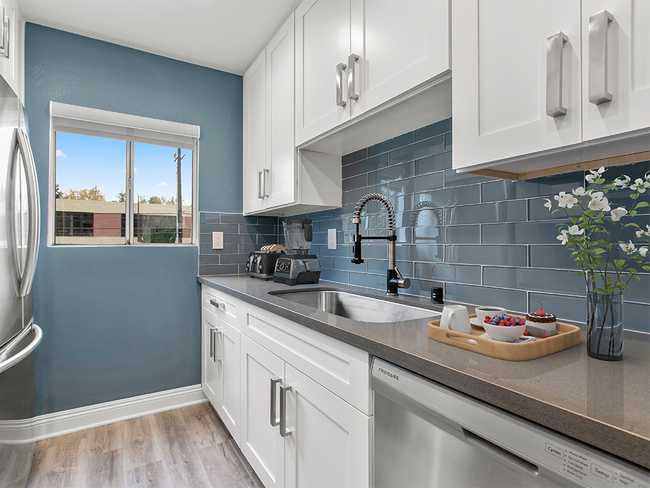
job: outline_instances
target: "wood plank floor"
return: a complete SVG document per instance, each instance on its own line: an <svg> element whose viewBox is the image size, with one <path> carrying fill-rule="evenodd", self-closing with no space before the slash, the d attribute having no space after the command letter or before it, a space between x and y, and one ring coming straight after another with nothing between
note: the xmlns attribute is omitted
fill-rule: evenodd
<svg viewBox="0 0 650 488"><path fill-rule="evenodd" d="M208 402L197 405L112 424L36 442L33 462L27 486L31 488L130 488L149 487L172 488L198 487L239 488L264 488Z"/></svg>

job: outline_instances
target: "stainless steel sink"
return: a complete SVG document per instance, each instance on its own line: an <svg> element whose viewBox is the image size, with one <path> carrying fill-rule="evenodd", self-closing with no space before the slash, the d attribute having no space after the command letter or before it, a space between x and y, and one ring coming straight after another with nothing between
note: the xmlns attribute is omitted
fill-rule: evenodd
<svg viewBox="0 0 650 488"><path fill-rule="evenodd" d="M432 318L440 315L438 311L408 305L359 294L329 289L313 289L309 290L301 290L271 291L269 294L322 311L357 321L385 323L427 318Z"/></svg>

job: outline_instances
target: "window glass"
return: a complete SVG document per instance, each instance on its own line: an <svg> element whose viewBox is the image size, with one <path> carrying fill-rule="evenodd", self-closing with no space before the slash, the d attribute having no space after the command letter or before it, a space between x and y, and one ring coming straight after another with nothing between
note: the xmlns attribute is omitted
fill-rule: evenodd
<svg viewBox="0 0 650 488"><path fill-rule="evenodd" d="M56 213L55 244L125 244L125 237L122 231L122 223L126 208L125 192L126 176L126 141L76 134L56 132L56 160L55 191Z"/></svg>
<svg viewBox="0 0 650 488"><path fill-rule="evenodd" d="M137 243L190 243L192 234L192 151L188 150L136 142L134 146L134 177L133 181L134 205L134 238Z"/></svg>

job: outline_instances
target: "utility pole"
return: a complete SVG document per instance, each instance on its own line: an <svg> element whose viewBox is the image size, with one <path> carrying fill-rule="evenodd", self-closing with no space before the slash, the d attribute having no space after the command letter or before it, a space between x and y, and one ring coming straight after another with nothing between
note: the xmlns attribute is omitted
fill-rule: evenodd
<svg viewBox="0 0 650 488"><path fill-rule="evenodd" d="M177 150L177 154L174 159L177 164L177 230L176 243L182 243L183 233L183 226L182 203L182 193L181 170L181 162L184 157L185 156L181 156L181 150L179 147Z"/></svg>

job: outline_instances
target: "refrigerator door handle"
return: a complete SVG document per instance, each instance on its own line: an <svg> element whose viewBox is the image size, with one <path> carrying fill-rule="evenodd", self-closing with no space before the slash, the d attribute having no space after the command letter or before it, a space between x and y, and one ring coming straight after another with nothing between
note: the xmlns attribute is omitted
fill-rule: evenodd
<svg viewBox="0 0 650 488"><path fill-rule="evenodd" d="M32 322L31 326L24 329L25 330L32 330L34 333L34 337L30 343L18 353L8 358L7 357L14 346L18 344L27 334L25 333L20 333L11 343L6 346L0 356L0 374L23 360L35 349L42 339L42 329L37 325Z"/></svg>
<svg viewBox="0 0 650 488"><path fill-rule="evenodd" d="M39 245L40 223L40 210L38 184L34 160L26 133L21 128L15 128L10 159L11 167L15 168L19 152L22 158L24 169L27 189L28 209L28 228L27 249L24 268L20 274L21 266L18 260L20 259L17 248L15 212L10 212L10 225L9 236L17 270L19 278L19 287L18 296L23 297L30 293L36 266ZM13 201L15 185L9 185L10 201Z"/></svg>

